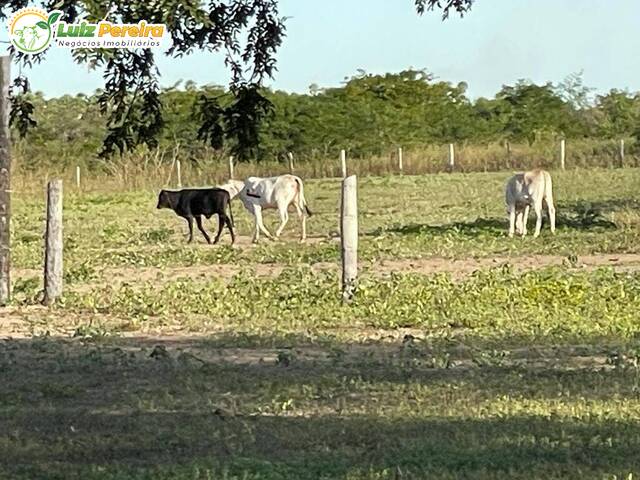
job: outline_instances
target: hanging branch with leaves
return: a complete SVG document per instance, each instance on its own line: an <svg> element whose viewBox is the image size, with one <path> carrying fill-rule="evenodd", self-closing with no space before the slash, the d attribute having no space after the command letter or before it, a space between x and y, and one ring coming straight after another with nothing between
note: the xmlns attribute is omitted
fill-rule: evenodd
<svg viewBox="0 0 640 480"><path fill-rule="evenodd" d="M442 10L442 15L443 19L447 19L449 16L451 11L455 11L462 16L470 10L475 0L415 0L416 9L420 15L424 14L427 10L432 12L435 8Z"/></svg>

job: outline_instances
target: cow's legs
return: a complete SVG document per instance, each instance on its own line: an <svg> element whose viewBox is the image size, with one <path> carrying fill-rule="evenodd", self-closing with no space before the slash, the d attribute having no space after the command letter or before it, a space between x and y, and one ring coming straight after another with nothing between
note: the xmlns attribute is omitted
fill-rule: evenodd
<svg viewBox="0 0 640 480"><path fill-rule="evenodd" d="M255 244L258 240L260 231L266 235L268 239L273 239L273 237L269 231L266 228L263 223L262 212L262 207L258 206L259 205L254 205L254 212L256 227L254 239Z"/></svg>
<svg viewBox="0 0 640 480"><path fill-rule="evenodd" d="M515 227L515 232L516 234L520 235L522 234L522 230L523 212L519 210L516 214Z"/></svg>
<svg viewBox="0 0 640 480"><path fill-rule="evenodd" d="M515 206L510 206L508 210L509 218L509 237L513 237L515 232L515 225L516 217Z"/></svg>
<svg viewBox="0 0 640 480"><path fill-rule="evenodd" d="M522 219L522 223L521 227L522 227L521 233L523 237L527 235L527 224L530 210L530 206L528 205L527 205L524 210L523 216Z"/></svg>
<svg viewBox="0 0 640 480"><path fill-rule="evenodd" d="M556 212L553 201L553 197L552 196L548 195L546 200L550 223L551 232L555 234L556 226Z"/></svg>
<svg viewBox="0 0 640 480"><path fill-rule="evenodd" d="M306 239L306 220L307 218L306 214L303 213L301 216L301 240L303 243Z"/></svg>
<svg viewBox="0 0 640 480"><path fill-rule="evenodd" d="M534 238L537 238L540 234L541 227L542 225L542 203L540 200L539 202L535 202L534 206L534 210L536 215L536 223L534 235Z"/></svg>
<svg viewBox="0 0 640 480"><path fill-rule="evenodd" d="M278 211L280 216L281 222L280 226L278 228L275 233L276 238L280 237L281 234L284 228L288 221L289 216L287 206L279 205L278 206Z"/></svg>
<svg viewBox="0 0 640 480"><path fill-rule="evenodd" d="M205 238L208 244L211 244L211 240L209 236L205 230L202 223L202 218L200 215L196 215L195 217L198 229L199 229Z"/></svg>
<svg viewBox="0 0 640 480"><path fill-rule="evenodd" d="M232 242L232 246L235 242L235 234L233 229L233 225L229 217L225 215L225 222L229 230L231 236Z"/></svg>
<svg viewBox="0 0 640 480"><path fill-rule="evenodd" d="M294 203L299 219L300 217L301 223L301 242L304 242L306 239L306 215L300 207L298 203Z"/></svg>
<svg viewBox="0 0 640 480"><path fill-rule="evenodd" d="M256 212L255 208L252 207L250 211L254 217L254 235L252 241L253 243L257 243L259 239L259 235L260 231L258 225L258 221Z"/></svg>
<svg viewBox="0 0 640 480"><path fill-rule="evenodd" d="M185 217L187 221L189 229L189 236L187 244L188 243L192 243L193 239L193 216L190 215Z"/></svg>
<svg viewBox="0 0 640 480"><path fill-rule="evenodd" d="M222 214L218 214L218 231L215 238L213 244L217 244L221 235L222 230L225 223L225 221L226 215Z"/></svg>

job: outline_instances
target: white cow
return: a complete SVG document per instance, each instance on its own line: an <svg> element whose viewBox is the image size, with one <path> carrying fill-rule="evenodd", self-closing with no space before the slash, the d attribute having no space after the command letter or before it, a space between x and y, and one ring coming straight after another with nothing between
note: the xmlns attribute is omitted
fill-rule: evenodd
<svg viewBox="0 0 640 480"><path fill-rule="evenodd" d="M38 28L35 24L34 26L26 26L21 29L15 31L15 33L18 37L17 43L20 43L24 48L29 49L33 49L35 42L40 38L40 34L38 32Z"/></svg>
<svg viewBox="0 0 640 480"><path fill-rule="evenodd" d="M555 234L555 209L553 201L552 182L550 174L543 170L535 170L517 174L510 178L506 185L505 197L509 219L509 236L513 237L515 230L524 237L527 232L527 223L530 207L533 206L537 218L534 238L539 236L542 222L542 214L543 200L547 205L551 228L551 232Z"/></svg>
<svg viewBox="0 0 640 480"><path fill-rule="evenodd" d="M245 207L255 217L255 230L253 242L258 242L260 232L264 233L270 239L274 238L264 225L262 215L262 211L266 209L277 209L280 215L281 223L275 233L275 238L279 237L288 221L288 207L293 204L302 222L301 242L306 239L306 217L312 215L304 196L304 189L302 180L296 176L288 174L270 178L250 177L244 181L232 180L218 187L228 190L232 199L238 195Z"/></svg>

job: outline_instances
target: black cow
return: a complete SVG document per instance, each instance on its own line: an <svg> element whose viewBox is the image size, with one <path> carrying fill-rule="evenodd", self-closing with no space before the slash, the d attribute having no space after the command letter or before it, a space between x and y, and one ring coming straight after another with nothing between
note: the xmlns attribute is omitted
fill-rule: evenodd
<svg viewBox="0 0 640 480"><path fill-rule="evenodd" d="M228 226L232 239L232 245L235 241L235 235L233 229L233 219L230 195L226 190L217 188L207 188L205 189L184 189L177 191L161 190L158 199L157 209L170 208L178 215L186 219L189 226L189 243L193 242L193 219L195 218L198 228L202 233L209 244L211 244L211 240L202 224L202 214L208 219L213 215L217 213L219 221L219 228L213 244L218 243L224 224ZM227 205L229 209L230 218L226 213Z"/></svg>

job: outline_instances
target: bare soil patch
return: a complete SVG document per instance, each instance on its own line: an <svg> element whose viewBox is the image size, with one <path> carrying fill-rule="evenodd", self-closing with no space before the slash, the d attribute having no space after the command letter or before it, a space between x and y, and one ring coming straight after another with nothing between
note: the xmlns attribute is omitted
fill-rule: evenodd
<svg viewBox="0 0 640 480"><path fill-rule="evenodd" d="M393 272L407 272L424 274L451 273L454 278L459 279L469 275L478 270L493 268L509 265L518 271L533 270L551 266L569 265L573 268L590 270L602 267L611 267L618 271L635 271L640 270L640 254L605 254L603 255L591 255L578 257L576 262L570 264L567 257L548 255L531 255L512 257L496 257L459 259L437 258L432 258L412 260L385 260L376 265L372 266L372 271L383 274Z"/></svg>
<svg viewBox="0 0 640 480"><path fill-rule="evenodd" d="M221 343L216 335L146 335L136 332L118 337L112 337L96 342L89 340L59 336L40 337L42 341L54 349L49 352L47 348L37 348L38 355L64 352L68 358L83 354L88 348L107 356L121 351L138 360L153 359L179 364L186 363L197 367L208 364L283 366L295 365L302 368L314 368L330 364L351 365L372 363L391 365L399 365L410 359L421 359L427 362L435 356L443 356L443 349L432 349L418 330L412 330L416 335L407 334L407 328L400 331L388 331L380 335L373 335L365 342L341 343L334 346L302 343L277 347L264 347L258 346L242 347ZM587 370L595 368L612 369L605 354L587 346L573 345L555 347L533 346L505 350L505 356L495 366L508 367L519 366L536 369ZM447 349L450 362L447 366L432 366L428 368L465 370L482 366L476 359L477 351L460 343ZM4 343L0 345L0 352L7 347L22 355L33 354L30 348L20 349L21 342L33 340L26 336L4 336Z"/></svg>
<svg viewBox="0 0 640 480"><path fill-rule="evenodd" d="M619 272L640 270L640 254L607 254L582 256L578 257L576 262L570 263L565 256L533 255L507 257L452 259L435 257L419 259L384 260L377 263L362 263L362 269L375 275L384 276L393 273L414 273L428 275L442 273L450 273L455 280L460 280L479 270L510 265L517 271L522 272L546 267L567 265L572 268L590 270L603 267L610 267ZM235 264L211 264L168 268L146 267L128 267L108 268L103 271L100 279L85 285L74 285L69 287L79 292L102 284L141 283L151 281L161 284L181 278L206 281L213 278L220 278L228 280L242 271L247 269L259 277L277 277L287 266L283 264L256 264L249 267ZM338 270L339 264L327 262L319 262L309 266L315 271L325 271ZM40 271L31 269L15 270L15 278L35 277L41 275Z"/></svg>

